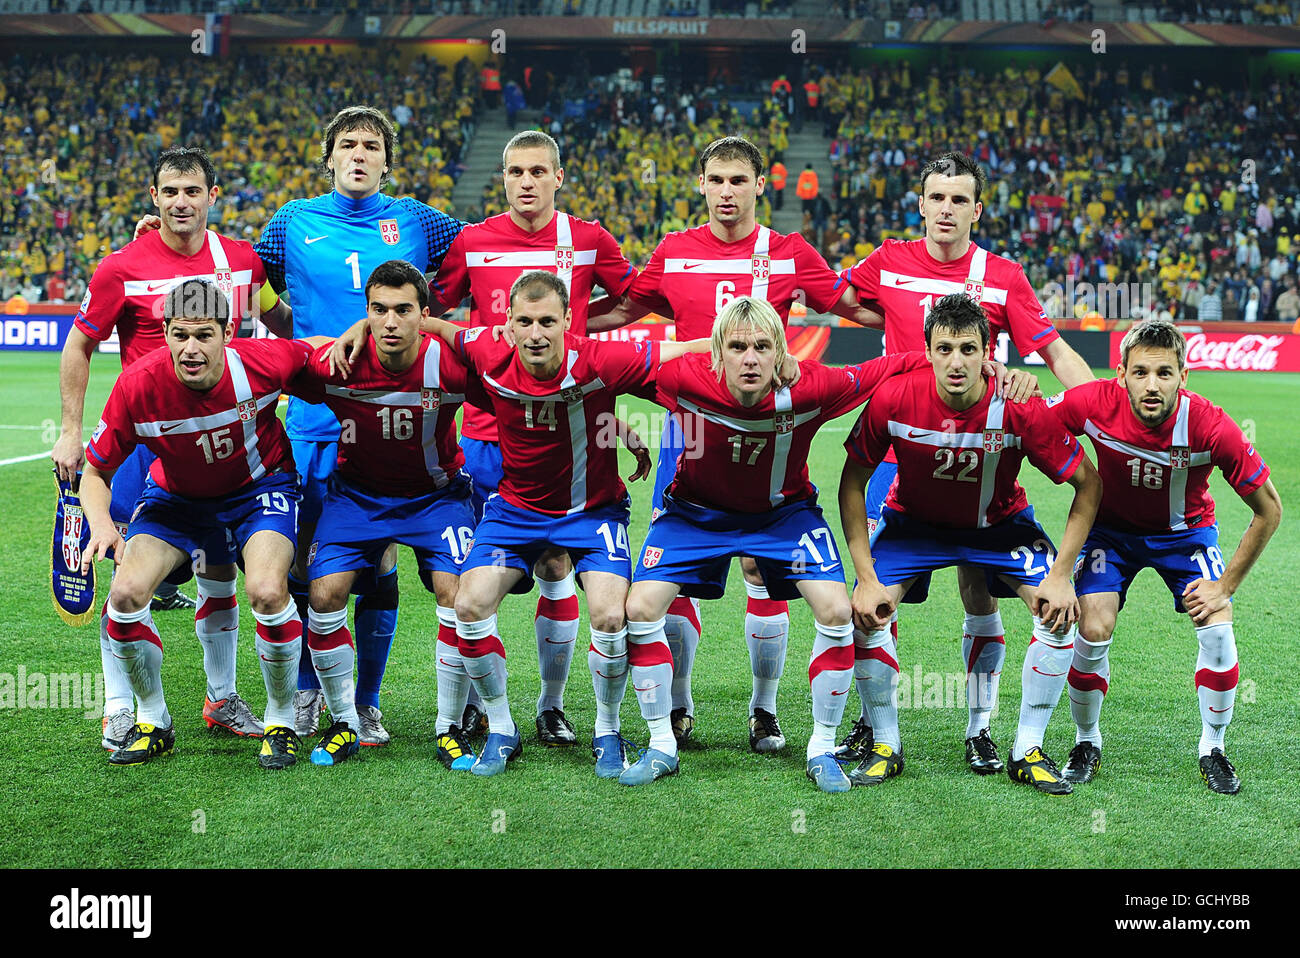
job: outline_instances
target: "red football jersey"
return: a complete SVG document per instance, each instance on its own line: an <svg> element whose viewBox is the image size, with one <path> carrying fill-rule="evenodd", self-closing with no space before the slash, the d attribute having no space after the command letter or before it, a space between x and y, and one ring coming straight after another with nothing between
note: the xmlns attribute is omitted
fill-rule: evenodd
<svg viewBox="0 0 1300 958"><path fill-rule="evenodd" d="M990 253L973 243L963 257L943 264L929 254L924 239L908 241L887 239L873 253L846 272L863 302L874 302L885 318L885 353L925 349L923 326L932 304L945 295L964 292L984 307L993 336L1007 331L1021 356L1029 355L1059 338L1019 264L1005 257Z"/></svg>
<svg viewBox="0 0 1300 958"><path fill-rule="evenodd" d="M887 377L928 365L923 354L911 353L875 359L838 369L811 360L800 363L801 378L794 386L775 390L753 407L743 407L711 368L709 354L689 354L659 368L655 400L680 415L685 443L669 493L675 497L724 511L754 513L768 511L792 501L814 497L817 491L809 479L807 460L813 437L823 424L867 402Z"/></svg>
<svg viewBox="0 0 1300 958"><path fill-rule="evenodd" d="M518 361L515 348L494 339L484 326L462 331L457 337L458 350L481 380L498 424L504 476L497 490L512 505L552 515L567 515L620 502L627 492L618 473L614 397L652 386L659 368L659 343L598 342L569 334L565 336L566 354L558 374L546 381L535 379Z"/></svg>
<svg viewBox="0 0 1300 958"><path fill-rule="evenodd" d="M892 444L898 460L898 474L887 495L884 505L933 525L957 528L981 528L993 525L1027 507L1028 501L1016 477L1025 458L1057 484L1071 477L1084 457L1082 447L1039 398L1023 404L1008 403L996 395L993 381L987 378L985 396L969 409L959 412L946 405L938 395L933 370L927 367L882 383L856 423L845 446L850 458L863 465L879 464Z"/></svg>
<svg viewBox="0 0 1300 958"><path fill-rule="evenodd" d="M494 326L505 322L509 290L521 273L538 268L554 272L567 284L572 312L571 333L580 336L586 335L587 314L592 288L598 285L615 298L624 294L636 276L636 269L626 260L616 239L596 221L585 221L557 211L550 224L533 234L515 224L507 212L465 227L452 243L430 288L436 312L456 307L467 295L472 295L476 309L471 313L472 325ZM463 413L462 432L467 438L498 442L496 423L491 414L468 403Z"/></svg>
<svg viewBox="0 0 1300 958"><path fill-rule="evenodd" d="M169 350L157 350L126 369L116 381L85 455L100 470L117 469L139 442L157 455L149 473L158 485L169 492L191 498L210 498L228 495L260 477L280 470L293 471L294 462L289 442L276 410L280 393L305 366L313 350L305 341L274 339L239 339L225 347L225 367L218 383L206 392L194 391L177 380Z"/></svg>
<svg viewBox="0 0 1300 958"><path fill-rule="evenodd" d="M1203 397L1182 389L1175 412L1153 430L1144 425L1132 410L1124 383L1117 378L1085 383L1049 399L1048 404L1068 431L1091 437L1104 489L1097 521L1113 528L1147 534L1179 531L1212 525L1215 521L1214 502L1208 487L1209 474L1216 465L1239 495L1247 496L1267 482L1271 471L1229 415Z"/></svg>
<svg viewBox="0 0 1300 958"><path fill-rule="evenodd" d="M332 344L318 348L290 391L308 402L325 402L342 425L336 472L349 482L377 494L395 496L421 496L445 487L465 463L457 438L455 417L466 394L468 371L454 351L437 337L424 336L415 364L403 373L393 374L381 365L373 345L362 352L349 378L330 373L328 358Z"/></svg>
<svg viewBox="0 0 1300 958"><path fill-rule="evenodd" d="M730 244L716 238L707 224L687 230L668 233L656 247L648 264L627 292L632 299L652 309L671 312L676 322L676 340L683 341L711 336L715 318L734 297L749 295L767 300L786 323L792 303L802 300L812 310L828 313L844 294L845 282L799 234L779 234L760 224L749 237Z"/></svg>
<svg viewBox="0 0 1300 958"><path fill-rule="evenodd" d="M232 304L232 322L238 323L252 314L259 287L267 281L264 268L250 243L225 237L208 229L208 241L198 254L188 258L177 253L164 242L159 231L152 231L105 258L93 274L74 323L89 338L103 342L118 328L123 368L165 343L163 333L163 307L165 294L185 279L205 279L217 285Z"/></svg>

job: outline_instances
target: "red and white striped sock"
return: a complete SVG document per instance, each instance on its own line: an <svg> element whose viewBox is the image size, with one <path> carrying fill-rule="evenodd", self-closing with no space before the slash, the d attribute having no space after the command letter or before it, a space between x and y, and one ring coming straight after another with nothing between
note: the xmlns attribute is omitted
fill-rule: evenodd
<svg viewBox="0 0 1300 958"><path fill-rule="evenodd" d="M239 611L235 580L225 581L196 576L198 602L195 612L195 631L202 647L208 699L215 703L223 700L236 691L236 663L239 622Z"/></svg>
<svg viewBox="0 0 1300 958"><path fill-rule="evenodd" d="M332 612L319 612L313 608L309 610L308 645L311 659L333 721L346 723L355 733L360 731L359 719L356 709L354 676L355 648L352 636L347 627L347 608Z"/></svg>
<svg viewBox="0 0 1300 958"><path fill-rule="evenodd" d="M510 712L507 691L506 653L502 642L497 633L497 616L493 615L486 619L468 622L457 619L456 629L461 657L468 677L481 696L488 719L490 734L514 735L515 724Z"/></svg>
<svg viewBox="0 0 1300 958"><path fill-rule="evenodd" d="M810 759L818 755L833 752L835 745L834 736L842 719L854 665L853 652L853 626L849 623L833 626L818 623L809 668L809 678L812 691L812 714L814 721L814 731L808 745L807 755Z"/></svg>
<svg viewBox="0 0 1300 958"><path fill-rule="evenodd" d="M1098 642L1089 642L1081 634L1075 637L1074 655L1067 676L1067 683L1071 706L1071 714L1076 726L1076 742L1089 742L1100 748L1103 743L1099 727L1099 717L1104 698L1108 691L1110 674L1108 654L1111 638Z"/></svg>
<svg viewBox="0 0 1300 958"><path fill-rule="evenodd" d="M604 632L591 628L588 658L589 669L592 675L596 706L596 715L594 733L596 737L619 732L620 727L619 711L625 694L628 677L628 648L626 627L615 633Z"/></svg>
<svg viewBox="0 0 1300 958"><path fill-rule="evenodd" d="M151 724L159 728L169 728L172 721L165 703L161 677L162 643L151 616L149 605L134 613L123 613L115 608L110 600L107 604L108 632L115 659L127 678L138 703L137 722Z"/></svg>
<svg viewBox="0 0 1300 958"><path fill-rule="evenodd" d="M898 717L897 690L899 670L895 640L889 629L881 629L868 634L854 632L854 647L862 653L862 658L855 658L854 671L863 678L858 687L866 708L866 716L873 730L874 741L888 745L896 751L901 748Z"/></svg>
<svg viewBox="0 0 1300 958"><path fill-rule="evenodd" d="M459 650L454 609L438 605L436 609L439 625L435 647L437 711L435 734L441 736L453 726L459 727L467 701L470 685Z"/></svg>
<svg viewBox="0 0 1300 958"><path fill-rule="evenodd" d="M1005 659L1005 638L1000 612L984 615L966 614L963 628L962 651L967 677L968 719L967 738L975 737L990 725L991 715L997 703L999 680Z"/></svg>
<svg viewBox="0 0 1300 958"><path fill-rule="evenodd" d="M672 709L685 708L688 715L694 715L694 707L691 685L691 675L696 652L702 633L698 600L679 595L672 601L665 619L665 636L672 658L672 681L671 685Z"/></svg>
<svg viewBox="0 0 1300 958"><path fill-rule="evenodd" d="M670 689L672 678L672 656L665 637L664 619L651 622L631 621L627 622L627 646L630 678L643 716L651 732L650 747L674 756L677 751L676 741L672 733L670 715L673 704Z"/></svg>
<svg viewBox="0 0 1300 958"><path fill-rule="evenodd" d="M776 715L777 691L786 660L789 629L788 602L771 600L767 587L746 582L747 600L745 635L750 655L753 689L749 707L750 715L759 708Z"/></svg>
<svg viewBox="0 0 1300 958"><path fill-rule="evenodd" d="M541 684L537 713L553 708L563 710L564 694L579 627L579 603L577 598L574 574L570 572L565 578L558 581L536 579L540 592L535 615L535 628Z"/></svg>
<svg viewBox="0 0 1300 958"><path fill-rule="evenodd" d="M1239 676L1238 657L1232 622L1214 624L1196 628L1199 647L1195 679L1202 720L1202 733L1199 745L1199 755L1205 757L1215 748L1223 749L1226 729L1232 718Z"/></svg>
<svg viewBox="0 0 1300 958"><path fill-rule="evenodd" d="M264 615L254 610L256 625L256 644L267 693L267 704L264 722L266 727L277 726L293 728L293 712L292 701L297 685L297 676L302 649L303 624L294 601L290 599L279 613Z"/></svg>

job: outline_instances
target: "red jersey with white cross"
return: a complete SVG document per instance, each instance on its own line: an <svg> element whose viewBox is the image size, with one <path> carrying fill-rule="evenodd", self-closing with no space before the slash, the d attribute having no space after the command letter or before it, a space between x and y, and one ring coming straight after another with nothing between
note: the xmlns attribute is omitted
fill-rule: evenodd
<svg viewBox="0 0 1300 958"><path fill-rule="evenodd" d="M268 474L295 469L291 448L277 413L278 396L306 365L313 348L302 340L240 339L224 347L225 368L217 384L204 392L194 391L177 380L169 350L157 350L126 369L116 381L86 452L87 460L100 470L117 469L139 442L158 456L149 470L153 480L166 491L189 498L223 497Z"/></svg>
<svg viewBox="0 0 1300 958"><path fill-rule="evenodd" d="M982 528L995 524L1028 507L1027 497L1016 478L1025 458L1056 484L1069 480L1084 457L1082 447L1039 398L1022 404L1008 403L996 395L993 380L985 377L985 395L968 410L955 411L939 398L933 369L927 367L882 383L856 423L845 446L850 458L866 467L881 463L892 444L897 456L898 474L886 497L885 506L933 525L954 528Z"/></svg>
<svg viewBox="0 0 1300 958"><path fill-rule="evenodd" d="M931 306L946 294L965 293L984 307L993 337L1007 331L1021 356L1028 356L1059 338L1019 264L1005 257L990 253L972 242L965 255L951 262L941 262L930 256L924 239L908 241L886 239L876 251L844 273L864 303L873 302L885 318L885 353L925 349L923 324Z"/></svg>
<svg viewBox="0 0 1300 958"><path fill-rule="evenodd" d="M446 487L465 463L457 438L455 417L465 397L469 372L454 350L438 338L424 335L415 363L402 373L391 373L382 366L372 345L361 353L349 378L329 371L330 344L317 349L290 391L308 402L325 402L341 424L336 473L354 485L383 496L423 496Z"/></svg>
<svg viewBox="0 0 1300 958"><path fill-rule="evenodd" d="M751 407L742 406L710 367L710 354L689 354L659 368L655 400L680 416L685 443L669 493L676 498L724 511L754 513L772 510L792 501L814 498L817 490L809 480L807 460L812 439L821 425L865 403L886 378L918 367L930 368L923 354L913 353L879 358L843 368L828 367L814 361L800 362L801 378L794 386L775 390Z"/></svg>
<svg viewBox="0 0 1300 958"><path fill-rule="evenodd" d="M656 247L648 264L627 293L633 300L652 309L672 312L676 325L676 340L683 341L711 336L715 318L733 298L748 295L768 301L786 324L792 303L802 300L812 310L828 313L842 296L847 284L799 234L779 234L760 224L750 236L731 244L719 240L706 225L667 234Z"/></svg>
<svg viewBox="0 0 1300 958"><path fill-rule="evenodd" d="M1026 357L1059 337L1018 263L1001 256L992 254L972 242L965 256L945 264L930 256L924 239L908 241L887 239L872 254L842 274L852 282L862 303L872 305L884 316L884 350L886 354L903 350L925 350L924 323L932 304L947 294L964 293L982 304L990 326L990 337L994 342L1000 332L1008 333L1020 354ZM885 461L896 462L892 450Z"/></svg>
<svg viewBox="0 0 1300 958"><path fill-rule="evenodd" d="M585 221L557 211L549 224L532 234L520 228L506 212L465 227L454 239L430 288L435 313L456 307L468 294L473 297L475 309L471 316L473 326L493 326L505 323L509 291L515 280L526 271L541 269L558 274L568 287L572 314L571 333L585 336L591 290L598 285L615 298L624 295L638 273L623 254L617 240L596 221ZM461 432L470 439L498 442L496 423L490 414L471 404L465 406Z"/></svg>
<svg viewBox="0 0 1300 958"><path fill-rule="evenodd" d="M503 341L494 342L490 331L479 326L457 334L457 349L480 379L499 425L503 475L497 491L512 505L551 515L567 515L620 502L627 493L617 469L617 428L613 405L618 394L644 390L653 384L659 369L659 343L599 342L565 333L562 366L552 379L538 380L521 365L515 349Z"/></svg>
<svg viewBox="0 0 1300 958"><path fill-rule="evenodd" d="M195 256L184 256L171 249L163 240L159 230L148 233L107 256L94 271L74 324L91 339L103 342L117 327L123 368L164 344L163 325L164 296L185 279L202 279L213 283L228 297L237 334L242 320L252 315L258 292L266 280L265 269L250 243L223 237L209 229L206 243Z"/></svg>
<svg viewBox="0 0 1300 958"><path fill-rule="evenodd" d="M1271 472L1237 424L1222 409L1201 396L1183 389L1173 413L1155 428L1149 428L1133 413L1124 383L1116 378L1084 383L1048 400L1048 404L1067 430L1091 437L1104 490L1096 521L1118 530L1155 534L1211 526L1215 521L1215 505L1208 486L1209 475L1216 465L1234 490L1243 498L1264 485Z"/></svg>

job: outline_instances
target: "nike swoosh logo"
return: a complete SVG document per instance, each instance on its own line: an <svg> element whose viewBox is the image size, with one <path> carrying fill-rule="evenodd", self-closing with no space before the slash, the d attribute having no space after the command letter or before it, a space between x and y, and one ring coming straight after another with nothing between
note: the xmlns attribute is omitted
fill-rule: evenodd
<svg viewBox="0 0 1300 958"><path fill-rule="evenodd" d="M484 679L491 675L491 673L485 673L481 675L475 675L471 674L466 671L467 676L472 680L476 680L475 681Z"/></svg>
<svg viewBox="0 0 1300 958"><path fill-rule="evenodd" d="M305 237L305 244L310 245L319 241L323 239L327 238L328 234L326 234L316 237Z"/></svg>
<svg viewBox="0 0 1300 958"><path fill-rule="evenodd" d="M694 269L704 264L701 263L685 263L682 267L683 271Z"/></svg>
<svg viewBox="0 0 1300 958"><path fill-rule="evenodd" d="M925 437L930 435L930 431L925 431L917 432L909 430L908 434L908 438L920 438Z"/></svg>
<svg viewBox="0 0 1300 958"><path fill-rule="evenodd" d="M225 632L238 631L238 626L233 626L229 627L221 627L220 630Z"/></svg>
<svg viewBox="0 0 1300 958"><path fill-rule="evenodd" d="M761 635L754 633L750 633L751 637L758 640L773 639L780 638L780 636L776 635L771 636Z"/></svg>
<svg viewBox="0 0 1300 958"><path fill-rule="evenodd" d="M167 433L185 424L184 422L179 422L160 426L160 433Z"/></svg>
<svg viewBox="0 0 1300 958"><path fill-rule="evenodd" d="M452 663L445 662L446 660L439 658L438 661L441 664L453 668L456 666Z"/></svg>
<svg viewBox="0 0 1300 958"><path fill-rule="evenodd" d="M1220 713L1225 712L1229 710L1232 706L1222 709L1217 709L1211 706L1209 708L1211 712Z"/></svg>
<svg viewBox="0 0 1300 958"><path fill-rule="evenodd" d="M485 256L483 260L484 264L489 264L501 259L505 257L501 256L495 256L489 257Z"/></svg>
<svg viewBox="0 0 1300 958"><path fill-rule="evenodd" d="M1058 677L1066 674L1065 672L1059 673L1048 673L1040 671L1036 666L1032 666L1032 671L1044 676L1051 677Z"/></svg>
<svg viewBox="0 0 1300 958"><path fill-rule="evenodd" d="M831 690L830 695L834 696L847 694L847 689L843 690Z"/></svg>
<svg viewBox="0 0 1300 958"><path fill-rule="evenodd" d="M550 644L564 645L568 644L572 644L574 640L570 640L559 642L554 641L549 639L549 637L544 637L544 641Z"/></svg>
<svg viewBox="0 0 1300 958"><path fill-rule="evenodd" d="M634 691L638 693L645 692L658 688L660 685L658 682L649 686L642 688L643 687L638 687L633 684Z"/></svg>
<svg viewBox="0 0 1300 958"><path fill-rule="evenodd" d="M351 398L366 398L370 396L372 392L368 391L348 390L347 395Z"/></svg>
<svg viewBox="0 0 1300 958"><path fill-rule="evenodd" d="M147 292L151 293L165 289L174 284L171 280L160 284L156 284L150 283L147 287Z"/></svg>
<svg viewBox="0 0 1300 958"><path fill-rule="evenodd" d="M824 573L832 571L838 566L838 563L833 563L829 564L824 564L819 566L819 570Z"/></svg>
<svg viewBox="0 0 1300 958"><path fill-rule="evenodd" d="M316 670L321 673L331 671L337 668L342 663L335 663L335 664L326 668L316 667Z"/></svg>

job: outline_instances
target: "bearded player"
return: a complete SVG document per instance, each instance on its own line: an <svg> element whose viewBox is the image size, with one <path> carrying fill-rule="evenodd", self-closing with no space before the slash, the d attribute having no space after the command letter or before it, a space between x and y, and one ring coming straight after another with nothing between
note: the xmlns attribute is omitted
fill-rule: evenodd
<svg viewBox="0 0 1300 958"><path fill-rule="evenodd" d="M984 250L970 236L982 213L981 195L986 184L983 169L962 153L944 153L921 170L919 209L926 230L924 239L909 241L886 239L876 251L845 273L865 305L883 315L885 353L925 348L923 325L931 307L941 296L963 292L984 307L992 333L1007 332L1021 356L1040 355L1054 375L1067 387L1090 381L1093 373L1050 323L1020 264ZM959 565L958 581L965 612L961 649L967 680L968 720L965 749L968 766L978 774L992 774L1004 768L988 728L1006 653L1004 631L996 598L989 594L982 570ZM874 528L897 467L892 448L873 474L867 493L868 528ZM845 759L860 760L871 750L872 738L866 699L862 697L862 714L837 751ZM860 694L867 687L867 649L857 646L854 669ZM897 637L897 622L890 625Z"/></svg>
<svg viewBox="0 0 1300 958"><path fill-rule="evenodd" d="M1236 423L1220 408L1187 389L1186 340L1173 323L1150 319L1133 327L1123 338L1116 378L1079 385L1048 401L1067 430L1091 437L1105 487L1098 517L1074 569L1082 619L1067 680L1077 739L1062 776L1073 784L1090 782L1101 763L1100 711L1111 680L1108 655L1118 615L1134 577L1144 568L1156 569L1173 595L1174 609L1190 615L1198 641L1195 684L1203 724L1198 753L1202 779L1212 791L1235 795L1241 783L1224 750L1225 732L1232 718L1239 673L1231 600L1280 524L1282 507L1268 468ZM1232 559L1225 564L1219 548L1215 506L1207 482L1215 466L1252 511L1251 521Z"/></svg>
<svg viewBox="0 0 1300 958"><path fill-rule="evenodd" d="M983 309L964 294L949 294L937 302L925 320L926 352L934 368L898 377L878 389L850 435L839 492L841 519L858 580L852 598L855 620L863 633L854 642L868 654L864 695L874 733L874 745L850 776L855 784L877 785L901 773L904 765L897 706L898 652L888 624L898 603L911 587L936 569L961 564L974 566L996 581L989 588L1009 589L1027 604L1035 620L1023 668L1020 721L1007 770L1011 778L1052 794L1068 794L1072 788L1042 749L1047 723L1064 687L1079 607L1070 578L1071 561L1085 540L1101 496L1101 481L1076 439L1065 431L1039 398L1017 406L1001 400L979 368L989 348L989 326ZM1025 458L1055 483L1069 482L1075 491L1058 555L1036 519L1016 476ZM890 487L880 524L869 534L863 492L874 470L892 446L898 461L898 475Z"/></svg>
<svg viewBox="0 0 1300 958"><path fill-rule="evenodd" d="M626 295L642 310L654 309L674 317L679 340L710 337L716 316L737 296L749 295L770 302L784 325L795 301L821 312L832 312L864 325L878 318L859 307L852 287L827 266L824 259L798 234L782 235L758 224L754 210L765 185L765 162L759 149L743 137L728 136L710 143L698 158L698 189L706 199L709 220L705 225L666 235ZM782 748L786 742L777 720L777 690L785 662L789 625L787 602L770 598L754 563L742 557L748 597L744 637L750 652L753 691L749 706L750 747L765 753ZM700 636L698 601L680 595L668 609L666 633L673 655L672 722L675 739L682 744L693 734L695 709L691 689L691 671ZM673 479L681 456L702 455L697 436L687 445L679 421L670 416L661 443L653 504L656 514L663 509L663 493ZM589 321L589 331L614 327L637 313L615 310L609 316Z"/></svg>
<svg viewBox="0 0 1300 958"><path fill-rule="evenodd" d="M72 480L83 462L82 421L91 355L117 329L123 369L164 344L163 305L167 293L188 277L204 278L220 288L234 312L236 325L259 313L274 323L289 312L266 282L265 270L250 244L207 230L208 215L220 193L214 167L203 149L175 146L161 152L155 161L150 196L160 215L160 230L141 236L104 259L94 273L61 356L62 432L51 454L60 478ZM150 604L153 611L196 606L194 626L202 647L207 684L203 715L208 727L256 737L262 733L262 724L235 689L239 612L233 583L216 579L201 566L194 569L198 592L196 605L165 579ZM102 746L112 752L121 747L136 718L129 683L113 656L106 610L100 621L101 665L106 682ZM154 454L142 443L115 472L109 513L124 531L140 497ZM215 565L227 564L234 559L224 552L207 557ZM189 565L177 574L188 577Z"/></svg>
<svg viewBox="0 0 1300 958"><path fill-rule="evenodd" d="M88 448L81 495L92 535L82 563L84 571L111 548L122 559L107 602L111 648L128 677L140 711L125 744L111 754L110 765L137 765L171 752L175 738L161 683L162 642L150 615L149 600L160 580L201 550L216 555L232 542L242 556L246 590L256 621L257 649L268 696L259 765L276 770L294 764L300 742L292 727L292 701L303 627L287 588L287 573L294 553L299 492L288 440L276 413L280 393L303 368L315 343L293 340L233 339L234 325L229 304L215 284L188 278L166 295L163 314L167 351L156 350L124 371L115 384ZM149 480L124 537L112 522L109 510L111 476L141 441L155 453ZM219 581L234 583L235 566L209 566L208 574Z"/></svg>

